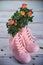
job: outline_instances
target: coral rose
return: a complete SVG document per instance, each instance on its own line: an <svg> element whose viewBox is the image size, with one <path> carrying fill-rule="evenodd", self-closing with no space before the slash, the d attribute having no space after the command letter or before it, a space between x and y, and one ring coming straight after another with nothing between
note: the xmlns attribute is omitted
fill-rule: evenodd
<svg viewBox="0 0 43 65"><path fill-rule="evenodd" d="M11 25L15 24L14 23L14 21L13 20L9 20L8 24Z"/></svg>
<svg viewBox="0 0 43 65"><path fill-rule="evenodd" d="M22 8L26 8L27 4L22 4Z"/></svg>
<svg viewBox="0 0 43 65"><path fill-rule="evenodd" d="M30 12L27 13L29 17L30 16L32 15L32 14L31 10Z"/></svg>

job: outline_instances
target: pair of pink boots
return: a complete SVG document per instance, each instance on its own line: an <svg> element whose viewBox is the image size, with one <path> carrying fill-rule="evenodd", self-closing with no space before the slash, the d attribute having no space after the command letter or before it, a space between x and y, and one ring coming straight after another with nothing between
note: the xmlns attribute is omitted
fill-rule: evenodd
<svg viewBox="0 0 43 65"><path fill-rule="evenodd" d="M26 25L23 29L22 27L22 31L17 33L14 37L11 44L11 48L13 52L14 57L20 62L23 63L29 63L31 61L31 57L29 53L32 52L37 52L39 50L39 46L37 45L30 32L30 30Z"/></svg>

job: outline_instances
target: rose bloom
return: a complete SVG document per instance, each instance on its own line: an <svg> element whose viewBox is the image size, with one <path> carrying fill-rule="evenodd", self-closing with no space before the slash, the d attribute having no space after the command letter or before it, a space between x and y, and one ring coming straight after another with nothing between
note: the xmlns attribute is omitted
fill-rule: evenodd
<svg viewBox="0 0 43 65"><path fill-rule="evenodd" d="M30 16L32 15L32 14L31 10L30 12L27 13L29 17Z"/></svg>
<svg viewBox="0 0 43 65"><path fill-rule="evenodd" d="M20 14L24 16L25 14L25 12L24 11L20 11Z"/></svg>
<svg viewBox="0 0 43 65"><path fill-rule="evenodd" d="M9 20L8 24L11 25L15 24L14 23L14 21L13 20Z"/></svg>
<svg viewBox="0 0 43 65"><path fill-rule="evenodd" d="M22 4L22 8L26 8L27 4Z"/></svg>

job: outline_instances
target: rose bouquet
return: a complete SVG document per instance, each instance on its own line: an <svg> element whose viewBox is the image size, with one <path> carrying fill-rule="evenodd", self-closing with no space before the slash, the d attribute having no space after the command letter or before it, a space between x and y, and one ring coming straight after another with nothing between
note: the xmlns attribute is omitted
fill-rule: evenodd
<svg viewBox="0 0 43 65"><path fill-rule="evenodd" d="M21 28L25 27L28 23L28 22L32 22L33 18L32 13L33 15L33 11L32 10L27 8L27 4L22 4L22 6L19 11L17 10L11 17L8 21L6 25L8 29L8 33L12 35L13 37L16 33L17 35L17 31L18 33L21 29Z"/></svg>

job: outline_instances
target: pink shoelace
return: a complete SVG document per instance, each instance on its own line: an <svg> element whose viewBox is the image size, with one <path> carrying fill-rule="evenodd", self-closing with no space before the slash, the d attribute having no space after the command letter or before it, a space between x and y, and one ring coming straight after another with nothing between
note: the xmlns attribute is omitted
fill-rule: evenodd
<svg viewBox="0 0 43 65"><path fill-rule="evenodd" d="M26 32L29 40L33 41L33 44L35 42L34 37L33 39L31 32L30 34L30 30L28 30L27 26L26 28Z"/></svg>
<svg viewBox="0 0 43 65"><path fill-rule="evenodd" d="M23 46L24 43L23 42L21 39L22 36L18 34L18 39L15 40L17 49L19 53L26 52L27 52Z"/></svg>

